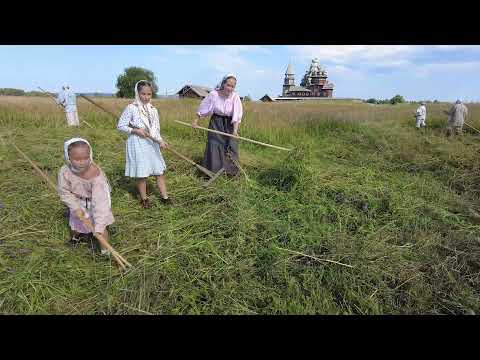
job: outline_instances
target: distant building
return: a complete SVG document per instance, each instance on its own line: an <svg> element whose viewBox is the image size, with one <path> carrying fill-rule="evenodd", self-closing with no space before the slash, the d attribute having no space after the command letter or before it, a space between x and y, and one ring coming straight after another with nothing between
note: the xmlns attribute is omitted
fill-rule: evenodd
<svg viewBox="0 0 480 360"><path fill-rule="evenodd" d="M295 85L295 76L291 62L288 66L285 75L281 96L275 98L268 95L268 93L259 100L266 102L276 101L305 100L324 100L333 99L333 94L334 84L328 82L328 78L326 70L322 69L319 63L318 59L313 59L308 70L306 72L301 81L300 86Z"/></svg>
<svg viewBox="0 0 480 360"><path fill-rule="evenodd" d="M205 98L212 89L204 86L192 85L186 85L176 93L180 98L194 98L201 99Z"/></svg>
<svg viewBox="0 0 480 360"><path fill-rule="evenodd" d="M326 70L322 69L317 59L313 59L310 66L309 70L307 70L299 86L295 86L295 77L292 65L289 64L286 71L284 81L282 95L281 97L306 98L332 98L333 94L334 85L328 82L328 78Z"/></svg>
<svg viewBox="0 0 480 360"><path fill-rule="evenodd" d="M265 94L261 99L260 97L260 101L265 102L273 102L276 100L267 94Z"/></svg>
<svg viewBox="0 0 480 360"><path fill-rule="evenodd" d="M295 85L295 74L292 67L292 64L288 64L287 70L285 73L285 77L283 81L283 86L282 97L324 97L331 98L333 95L333 84L328 82L328 78L326 70L322 69L317 59L313 59L309 69L305 73L299 87Z"/></svg>

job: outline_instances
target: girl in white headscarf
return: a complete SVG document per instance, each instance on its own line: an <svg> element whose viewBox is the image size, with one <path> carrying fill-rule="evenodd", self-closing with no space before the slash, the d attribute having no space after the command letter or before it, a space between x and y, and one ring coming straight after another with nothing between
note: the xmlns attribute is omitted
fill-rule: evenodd
<svg viewBox="0 0 480 360"><path fill-rule="evenodd" d="M192 126L198 126L198 119L211 115L209 128L215 130L231 134L238 136L238 131L243 113L243 107L239 95L235 92L236 78L234 74L225 75L215 89L209 93L201 103L198 109L197 114L198 118L193 121ZM238 160L238 147L237 140L229 137L209 132L204 157L203 166L213 172L217 172L223 168L227 174L233 176L237 175L239 170L236 164Z"/></svg>
<svg viewBox="0 0 480 360"><path fill-rule="evenodd" d="M57 190L61 200L69 209L69 223L72 235L70 243L74 245L78 243L82 240L92 240L92 235L79 219L82 213L93 222L95 233L101 234L108 240L108 235L107 226L112 224L114 220L111 208L110 187L107 179L104 173L93 161L92 147L87 140L80 138L72 138L64 143L64 156L66 164L60 169L57 180ZM105 249L102 249L102 253L109 252Z"/></svg>
<svg viewBox="0 0 480 360"><path fill-rule="evenodd" d="M169 146L162 138L160 134L159 114L157 110L150 102L152 97L153 89L152 84L145 80L141 80L135 84L135 101L127 106L120 118L117 127L117 129L128 134L128 138L126 142L126 161L125 176L137 178L137 185L140 196L141 207L148 208L151 206L150 201L147 195L146 182L146 178L152 175L156 177L156 181L161 195L161 202L168 204L173 204L168 195L164 175L166 168L166 164L161 153L160 149L164 149ZM146 136L150 136L160 141L161 145L151 140Z"/></svg>

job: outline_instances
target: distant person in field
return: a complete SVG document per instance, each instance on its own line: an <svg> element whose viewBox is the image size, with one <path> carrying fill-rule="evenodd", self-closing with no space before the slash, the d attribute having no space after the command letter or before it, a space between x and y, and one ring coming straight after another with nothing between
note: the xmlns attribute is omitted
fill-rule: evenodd
<svg viewBox="0 0 480 360"><path fill-rule="evenodd" d="M416 122L416 128L419 129L422 127L426 127L426 117L427 115L426 104L425 102L421 102L419 107L417 109L415 114Z"/></svg>
<svg viewBox="0 0 480 360"><path fill-rule="evenodd" d="M462 135L462 131L465 120L468 114L468 108L463 104L461 100L457 100L455 104L451 108L448 112L447 110L445 114L449 115L447 126L447 137L455 134Z"/></svg>
<svg viewBox="0 0 480 360"><path fill-rule="evenodd" d="M70 126L79 126L79 121L76 102L76 97L75 93L71 90L70 86L65 84L62 88L62 91L58 95L57 99L57 103L63 106L65 111L67 123Z"/></svg>
<svg viewBox="0 0 480 360"><path fill-rule="evenodd" d="M234 91L236 86L237 81L236 76L232 74L227 74L221 81L208 95L201 103L198 109L197 114L198 118L193 121L192 126L197 128L199 119L206 116L211 115L209 128L215 130L231 134L238 136L239 127L241 122L243 111L242 104L239 95ZM226 136L209 132L205 151L204 155L203 166L213 172L219 172L223 167L228 175L233 176L238 174L239 169L236 164L239 158L237 140Z"/></svg>
<svg viewBox="0 0 480 360"><path fill-rule="evenodd" d="M128 138L126 142L126 161L125 176L138 179L137 185L140 196L140 202L142 207L146 209L151 207L151 203L147 194L146 179L151 175L155 176L157 185L161 195L161 201L165 204L170 205L174 203L168 195L166 185L164 173L166 169L166 164L162 155L160 149L165 149L169 146L162 138L160 134L159 114L156 108L150 103L153 92L152 84L145 80L136 83L135 88L135 101L127 106L120 118L117 127L117 129L128 134ZM148 138L149 136L160 141L161 145Z"/></svg>
<svg viewBox="0 0 480 360"><path fill-rule="evenodd" d="M64 156L66 164L60 169L57 180L57 190L61 200L69 209L69 225L71 229L71 234L70 245L76 245L83 241L92 241L93 234L85 226L81 221L79 217L83 214L92 221L95 233L103 235L108 241L108 235L107 226L114 222L114 218L111 210L110 186L104 173L93 161L92 147L87 140L80 138L72 138L64 143ZM108 250L101 245L102 254L108 254Z"/></svg>

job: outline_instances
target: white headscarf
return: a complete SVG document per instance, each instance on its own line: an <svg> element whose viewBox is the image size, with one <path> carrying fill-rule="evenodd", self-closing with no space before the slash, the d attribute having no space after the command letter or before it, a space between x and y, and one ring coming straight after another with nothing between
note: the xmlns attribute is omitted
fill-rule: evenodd
<svg viewBox="0 0 480 360"><path fill-rule="evenodd" d="M92 148L88 141L82 138L73 138L69 140L67 140L64 144L64 155L65 161L72 172L77 173L77 175L80 171L76 168L73 165L69 157L69 150L68 152L69 145L75 142L82 142L87 144L90 150L90 162L93 163L93 153Z"/></svg>
<svg viewBox="0 0 480 360"><path fill-rule="evenodd" d="M235 75L231 73L226 75L222 78L222 79L217 85L215 88L215 90L222 90L224 84L227 79L232 77L236 79L235 80L237 79Z"/></svg>
<svg viewBox="0 0 480 360"><path fill-rule="evenodd" d="M162 139L160 135L160 129L159 120L156 113L155 108L151 103L144 104L141 100L137 88L139 83L143 81L151 84L151 82L147 80L139 80L135 85L134 92L135 90L135 99L133 103L139 110L140 117L147 130L151 136L160 140Z"/></svg>

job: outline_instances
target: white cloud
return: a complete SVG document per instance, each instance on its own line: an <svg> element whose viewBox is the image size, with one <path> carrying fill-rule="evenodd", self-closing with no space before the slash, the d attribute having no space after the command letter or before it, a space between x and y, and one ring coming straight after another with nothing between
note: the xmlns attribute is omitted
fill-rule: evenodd
<svg viewBox="0 0 480 360"><path fill-rule="evenodd" d="M207 52L223 52L231 54L252 53L271 54L271 50L265 46L257 45L184 45L180 46L167 46L161 47L168 52L175 55L190 55L194 54L198 55Z"/></svg>
<svg viewBox="0 0 480 360"><path fill-rule="evenodd" d="M326 62L334 64L342 64L359 65L371 67L394 67L399 68L412 66L420 55L427 55L439 51L442 53L452 53L460 51L470 51L475 52L480 51L480 45L380 45L308 45L304 46L296 45L291 46L286 46L289 52L302 61L308 61L313 58L317 58L322 62Z"/></svg>
<svg viewBox="0 0 480 360"><path fill-rule="evenodd" d="M169 60L170 59L164 56L153 56L152 55L151 60L157 63L167 63Z"/></svg>
<svg viewBox="0 0 480 360"><path fill-rule="evenodd" d="M222 45L218 46L212 46L212 48L216 48L220 49L229 53L245 53L247 52L252 53L271 54L271 50L266 47L267 46L255 45Z"/></svg>
<svg viewBox="0 0 480 360"><path fill-rule="evenodd" d="M468 50L480 50L480 45L433 45L432 48L445 51Z"/></svg>
<svg viewBox="0 0 480 360"><path fill-rule="evenodd" d="M165 46L165 48L166 50L174 55L190 55L193 53L193 49L187 46Z"/></svg>
<svg viewBox="0 0 480 360"><path fill-rule="evenodd" d="M300 46L296 45L287 47L292 54L303 60L309 60L316 57L321 61L326 61L337 64L358 63L362 63L376 61L383 61L383 63L405 61L411 57L419 49L414 46L408 45L319 45Z"/></svg>
<svg viewBox="0 0 480 360"><path fill-rule="evenodd" d="M411 72L418 77L426 77L438 72L445 73L456 73L466 71L480 71L480 61L467 61L465 62L458 62L440 63L436 63L418 64L411 68Z"/></svg>
<svg viewBox="0 0 480 360"><path fill-rule="evenodd" d="M342 78L345 79L358 81L366 78L365 74L359 71L354 70L344 65L334 65L328 72L329 79L333 80L334 79Z"/></svg>
<svg viewBox="0 0 480 360"><path fill-rule="evenodd" d="M205 64L216 72L218 77L228 73L239 73L248 70L258 75L263 73L263 69L256 69L255 64L247 59L247 56L251 54L262 54L267 55L271 54L271 50L265 46L257 45L193 45L189 46L165 46L164 48L169 55L176 56L181 55L195 57L197 64ZM164 62L166 57L160 56L157 58Z"/></svg>

